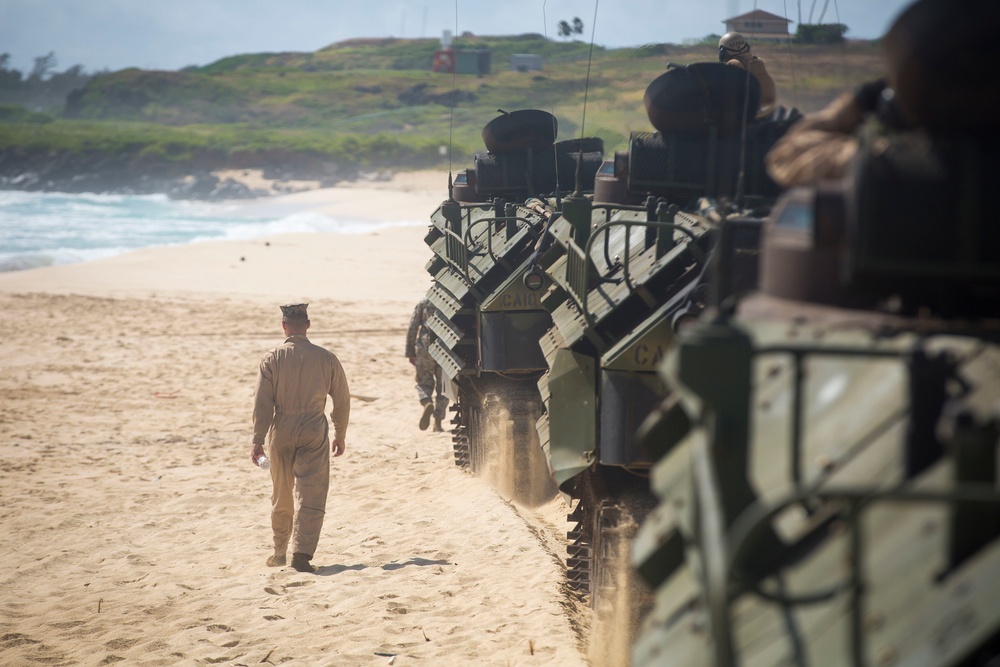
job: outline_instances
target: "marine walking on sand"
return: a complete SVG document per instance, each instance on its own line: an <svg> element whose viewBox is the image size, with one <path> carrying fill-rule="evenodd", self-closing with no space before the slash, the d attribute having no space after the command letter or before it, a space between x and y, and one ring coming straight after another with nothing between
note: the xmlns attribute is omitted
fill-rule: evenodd
<svg viewBox="0 0 1000 667"><path fill-rule="evenodd" d="M434 420L434 432L443 432L442 422L445 416L449 400L445 392L445 379L441 368L430 354L429 349L434 339L434 335L428 327L428 321L438 312L428 299L424 298L418 303L413 312L407 333L405 348L405 355L415 368L416 388L422 411L418 425L421 430L427 430L432 416Z"/></svg>
<svg viewBox="0 0 1000 667"><path fill-rule="evenodd" d="M324 519L329 486L331 453L336 458L344 454L350 413L350 393L344 369L335 354L309 341L306 333L311 325L305 303L281 306L282 316L281 325L286 337L284 342L267 352L260 361L255 393L251 459L256 464L264 453L266 439L272 481L271 514L274 554L266 560L269 567L285 566L289 545L293 553L291 566L299 572L314 572L318 569L310 563L316 551ZM333 400L331 416L334 426L334 437L331 444L325 408L327 395Z"/></svg>

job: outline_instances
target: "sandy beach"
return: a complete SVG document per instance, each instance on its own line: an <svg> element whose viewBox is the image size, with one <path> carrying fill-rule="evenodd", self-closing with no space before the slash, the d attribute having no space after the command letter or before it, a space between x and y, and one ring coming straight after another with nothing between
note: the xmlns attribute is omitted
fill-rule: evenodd
<svg viewBox="0 0 1000 667"><path fill-rule="evenodd" d="M401 354L411 310L427 289L425 227L410 224L357 235L307 234L143 250L99 261L0 274L0 398L0 532L9 562L0 575L0 664L23 665L586 665L587 613L562 590L566 508L561 497L534 511L518 507L454 465L449 433L420 432L412 368ZM346 455L334 460L326 520L311 575L264 565L270 552L270 478L249 462L253 389L259 357L282 339L279 303L309 301L312 340L336 352L346 369L353 399ZM446 195L447 174L426 172L287 195L246 204L359 216L387 222L424 221Z"/></svg>

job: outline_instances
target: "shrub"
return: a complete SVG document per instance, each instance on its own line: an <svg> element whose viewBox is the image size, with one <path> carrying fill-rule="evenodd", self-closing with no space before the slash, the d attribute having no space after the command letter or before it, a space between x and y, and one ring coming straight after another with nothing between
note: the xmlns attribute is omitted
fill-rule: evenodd
<svg viewBox="0 0 1000 667"><path fill-rule="evenodd" d="M800 24L797 29L794 39L795 43L808 44L829 44L840 43L844 41L844 35L848 29L846 25L837 23L838 24Z"/></svg>

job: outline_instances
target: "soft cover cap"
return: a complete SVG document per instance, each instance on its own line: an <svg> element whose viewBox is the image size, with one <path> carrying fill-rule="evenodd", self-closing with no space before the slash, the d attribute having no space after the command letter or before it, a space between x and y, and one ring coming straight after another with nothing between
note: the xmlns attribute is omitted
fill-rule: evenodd
<svg viewBox="0 0 1000 667"><path fill-rule="evenodd" d="M299 304L289 304L280 306L283 317L282 316L283 321L296 320L308 320L307 308L308 304L306 303L301 303Z"/></svg>

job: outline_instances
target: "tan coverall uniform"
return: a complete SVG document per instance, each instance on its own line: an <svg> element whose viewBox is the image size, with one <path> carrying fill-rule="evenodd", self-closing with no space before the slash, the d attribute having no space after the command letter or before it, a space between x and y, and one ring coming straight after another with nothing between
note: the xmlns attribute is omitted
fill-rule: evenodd
<svg viewBox="0 0 1000 667"><path fill-rule="evenodd" d="M335 427L335 439L345 439L350 415L350 393L342 365L333 353L310 342L304 334L293 334L261 359L255 394L253 444L262 444L269 433L268 453L273 486L271 518L275 553L284 553L291 539L292 552L314 555L323 523L329 484L331 445L329 438L329 424L324 413L327 394L333 399L332 419Z"/></svg>

